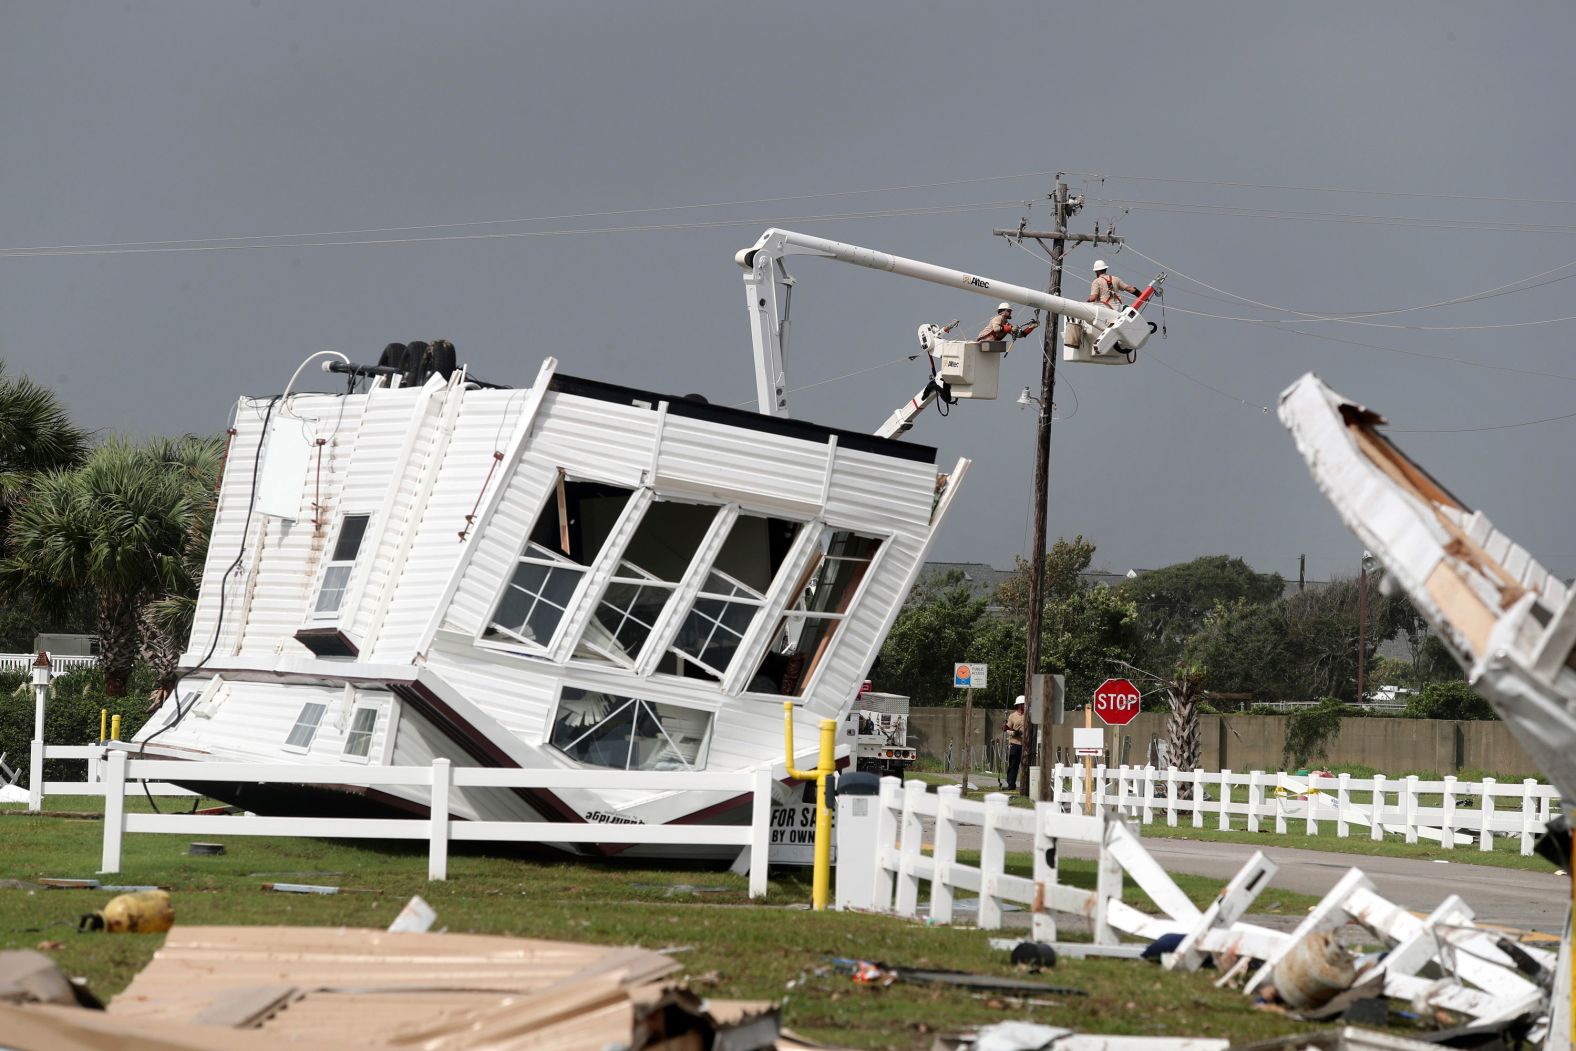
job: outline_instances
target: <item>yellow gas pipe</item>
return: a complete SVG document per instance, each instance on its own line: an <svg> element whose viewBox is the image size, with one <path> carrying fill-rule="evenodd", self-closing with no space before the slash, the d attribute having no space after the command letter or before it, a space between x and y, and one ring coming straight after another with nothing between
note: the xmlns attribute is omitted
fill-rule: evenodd
<svg viewBox="0 0 1576 1051"><path fill-rule="evenodd" d="M827 778L834 773L835 720L823 719L819 723L820 734L818 764L813 770L798 770L794 766L793 702L785 701L783 705L785 714L785 735L787 776L797 780L814 780L817 786L815 844L812 890L812 906L815 911L825 911L830 899L831 815L826 799Z"/></svg>
<svg viewBox="0 0 1576 1051"><path fill-rule="evenodd" d="M108 720L108 714L107 709L101 708L101 720L100 727L99 742L102 743L108 740L108 730L107 726Z"/></svg>
<svg viewBox="0 0 1576 1051"><path fill-rule="evenodd" d="M117 712L111 718L111 740L120 741L121 725L122 716Z"/></svg>

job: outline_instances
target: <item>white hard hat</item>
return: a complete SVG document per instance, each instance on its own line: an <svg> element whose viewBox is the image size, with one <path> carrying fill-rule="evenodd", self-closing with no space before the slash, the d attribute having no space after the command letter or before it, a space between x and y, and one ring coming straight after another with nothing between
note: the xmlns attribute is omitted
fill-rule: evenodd
<svg viewBox="0 0 1576 1051"><path fill-rule="evenodd" d="M1011 312L1012 308L1011 304L1005 301L999 303L996 309L998 312L1005 311Z"/></svg>
<svg viewBox="0 0 1576 1051"><path fill-rule="evenodd" d="M1096 260L1092 269L1096 272L1102 271L1107 269L1107 265L1104 260Z"/></svg>
<svg viewBox="0 0 1576 1051"><path fill-rule="evenodd" d="M1014 706L1026 705L1026 699L1024 695L1018 695L1014 702Z"/></svg>

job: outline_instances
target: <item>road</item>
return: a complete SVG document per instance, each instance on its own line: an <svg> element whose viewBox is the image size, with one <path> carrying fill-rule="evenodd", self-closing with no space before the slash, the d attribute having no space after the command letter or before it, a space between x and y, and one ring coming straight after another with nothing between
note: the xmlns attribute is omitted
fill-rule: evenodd
<svg viewBox="0 0 1576 1051"><path fill-rule="evenodd" d="M1553 873L1458 863L1337 853L1279 846L1166 838L1142 838L1143 845L1167 871L1212 877L1224 884L1256 850L1262 850L1280 869L1258 901L1261 905L1274 900L1275 889L1323 897L1348 868L1363 869L1381 895L1416 912L1429 912L1447 895L1458 894L1475 913L1478 922L1562 935L1571 896L1569 879ZM1098 858L1098 845L1062 842L1062 857ZM978 849L981 829L964 825L959 831L959 849ZM1028 852L1033 845L1027 836L1008 836L1008 850ZM1296 917L1287 915L1274 922L1265 917L1251 917L1270 926L1285 926Z"/></svg>

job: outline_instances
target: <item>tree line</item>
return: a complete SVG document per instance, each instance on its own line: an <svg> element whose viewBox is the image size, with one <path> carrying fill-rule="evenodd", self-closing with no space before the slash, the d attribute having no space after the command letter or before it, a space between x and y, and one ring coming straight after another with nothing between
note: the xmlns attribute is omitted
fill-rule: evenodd
<svg viewBox="0 0 1576 1051"><path fill-rule="evenodd" d="M1360 580L1354 577L1289 592L1280 574L1256 572L1239 557L1212 555L1141 573L1113 586L1090 580L1095 543L1078 536L1056 541L1046 553L1039 671L1065 674L1069 704L1081 704L1105 678L1121 675L1142 680L1146 708L1173 709L1178 693L1191 698L1190 704L1244 706L1331 698L1343 705L1357 702ZM1021 558L994 594L977 595L959 570L922 576L905 603L871 676L876 689L907 695L915 705L961 705L961 692L951 688L951 663L963 660L989 664L989 689L977 693L975 702L1006 708L1024 687L1030 563ZM1365 693L1382 683L1419 691L1434 683L1460 683L1461 673L1451 655L1404 595L1383 595L1379 573L1370 572L1366 584ZM1493 717L1485 704L1472 705L1457 692L1434 690L1431 697L1448 696L1446 717ZM1404 641L1407 657L1377 657L1376 648L1391 638Z"/></svg>

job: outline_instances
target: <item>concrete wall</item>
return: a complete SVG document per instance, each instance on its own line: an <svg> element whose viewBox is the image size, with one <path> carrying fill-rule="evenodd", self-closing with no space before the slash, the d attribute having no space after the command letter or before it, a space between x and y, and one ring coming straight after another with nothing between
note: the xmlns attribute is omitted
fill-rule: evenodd
<svg viewBox="0 0 1576 1051"><path fill-rule="evenodd" d="M1347 718L1329 749L1328 764L1364 764L1392 777L1420 771L1453 774L1466 770L1521 778L1541 773L1502 723L1495 721L1447 721L1380 718ZM1279 770L1289 716L1207 715L1199 717L1203 767L1209 770ZM922 755L943 759L949 742L954 742L953 755L959 757L963 716L962 708L915 708L910 714L910 742ZM1145 761L1152 737L1164 738L1167 715L1148 711L1123 728L1107 728L1107 745L1112 763L1140 765ZM976 747L986 731L999 731L1005 712L975 712ZM1052 728L1051 747L1063 749L1071 762L1071 730L1074 722ZM1068 713L1081 726L1081 713Z"/></svg>

